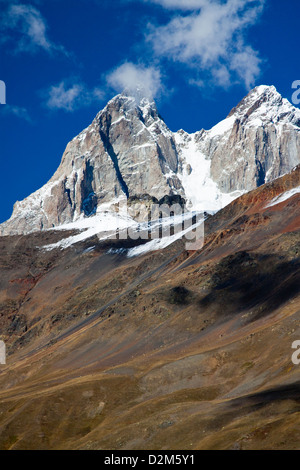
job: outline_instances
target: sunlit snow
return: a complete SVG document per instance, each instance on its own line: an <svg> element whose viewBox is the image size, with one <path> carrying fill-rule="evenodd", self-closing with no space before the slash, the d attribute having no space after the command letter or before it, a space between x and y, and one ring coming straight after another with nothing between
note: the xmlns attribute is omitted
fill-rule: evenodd
<svg viewBox="0 0 300 470"><path fill-rule="evenodd" d="M300 193L300 186L296 187L283 193L273 199L272 200L266 207L266 208L274 206L279 204L289 199L296 194Z"/></svg>

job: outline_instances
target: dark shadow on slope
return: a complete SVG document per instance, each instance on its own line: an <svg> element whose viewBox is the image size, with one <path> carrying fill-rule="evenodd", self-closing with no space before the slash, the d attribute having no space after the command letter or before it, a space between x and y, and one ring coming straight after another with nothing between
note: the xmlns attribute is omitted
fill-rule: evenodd
<svg viewBox="0 0 300 470"><path fill-rule="evenodd" d="M221 420L223 426L229 425L232 421L258 411L262 411L268 406L273 404L278 405L285 402L295 402L290 405L288 413L290 414L299 413L300 407L300 382L296 382L288 385L284 385L268 389L261 392L255 393L232 399L224 404ZM208 429L212 432L219 429L220 425L220 418L219 416L209 424ZM259 425L258 428L254 430L255 436L259 437ZM269 426L272 427L272 422Z"/></svg>
<svg viewBox="0 0 300 470"><path fill-rule="evenodd" d="M260 392L237 398L229 402L229 406L240 409L245 406L249 406L254 407L257 409L266 406L271 403L276 402L280 402L288 400L292 400L299 404L300 404L300 382L296 382L288 385L284 385L276 387Z"/></svg>
<svg viewBox="0 0 300 470"><path fill-rule="evenodd" d="M172 288L170 292L168 294L167 299L169 303L177 305L187 305L191 302L192 298L191 292L183 286L177 286L173 288Z"/></svg>
<svg viewBox="0 0 300 470"><path fill-rule="evenodd" d="M81 182L81 192L82 196L81 209L84 212L85 216L90 216L96 214L98 199L94 192L93 187L93 180L94 168L90 161L87 161L85 167L83 171L83 178ZM71 207L72 205L70 196L69 196Z"/></svg>
<svg viewBox="0 0 300 470"><path fill-rule="evenodd" d="M108 137L100 130L100 135L104 145L106 151L110 157L113 163L117 176L118 180L119 180L121 187L127 198L129 197L129 192L128 187L125 181L124 180L119 167L118 158L110 142Z"/></svg>
<svg viewBox="0 0 300 470"><path fill-rule="evenodd" d="M269 314L276 309L295 296L300 293L300 264L299 259L291 261L282 260L282 257L275 255L261 255L253 254L243 251L224 258L216 267L214 274L212 275L210 291L200 302L200 307L213 310L219 316L226 316L235 315L244 311L252 312L249 321L254 321L261 317Z"/></svg>

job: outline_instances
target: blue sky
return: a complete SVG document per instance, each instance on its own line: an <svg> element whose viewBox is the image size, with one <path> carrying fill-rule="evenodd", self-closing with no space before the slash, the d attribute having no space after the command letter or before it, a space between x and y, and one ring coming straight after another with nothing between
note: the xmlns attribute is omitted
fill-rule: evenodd
<svg viewBox="0 0 300 470"><path fill-rule="evenodd" d="M10 217L14 201L22 199L46 183L58 166L67 143L91 122L97 112L105 106L106 102L125 87L129 88L143 82L146 94L155 98L160 112L169 127L175 131L182 128L189 132L211 127L226 116L251 88L260 84L273 84L282 95L291 100L293 81L300 79L298 52L300 5L297 0L286 2L279 0L38 0L24 1L0 0L0 79L6 82L6 105L0 105L0 151L1 161L0 184L0 223Z"/></svg>

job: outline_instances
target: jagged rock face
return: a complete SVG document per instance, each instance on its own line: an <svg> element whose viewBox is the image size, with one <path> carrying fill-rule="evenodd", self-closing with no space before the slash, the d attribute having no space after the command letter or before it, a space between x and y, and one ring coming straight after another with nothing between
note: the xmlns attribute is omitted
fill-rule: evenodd
<svg viewBox="0 0 300 470"><path fill-rule="evenodd" d="M45 186L21 202L16 202L11 219L0 226L0 234L5 235L23 233L49 228L75 221L82 216L90 217L121 198L129 198L143 194L160 199L167 195L181 195L193 209L206 210L218 210L242 194L291 171L300 161L300 112L279 94L274 87L260 86L251 91L231 112L227 118L208 131L202 130L190 135L183 131L172 133L158 114L155 104L145 99L138 100L125 93L112 99L96 117L90 126L83 131L68 144L58 170Z"/></svg>
<svg viewBox="0 0 300 470"><path fill-rule="evenodd" d="M227 118L208 131L203 130L192 135L181 132L177 133L176 140L180 147L183 158L183 169L184 185L189 193L189 181L196 180L194 186L202 187L202 191L206 189L209 181L213 193L212 200L230 202L230 198L238 195L236 191L243 193L275 179L282 175L291 171L300 161L300 111L294 107L276 91L274 87L260 86L251 91L230 113ZM202 204L200 188L198 198L192 194L188 195L195 199ZM198 161L192 158L191 154L199 155ZM218 187L213 189L213 182Z"/></svg>
<svg viewBox="0 0 300 470"><path fill-rule="evenodd" d="M105 111L99 114L99 133L106 152L110 157L123 192L127 197L145 193L160 198L169 193L182 191L182 187L176 175L178 168L178 158L173 135L158 114L155 104L143 99L138 107L134 98L120 96L109 103ZM117 190L115 195L119 196Z"/></svg>
<svg viewBox="0 0 300 470"><path fill-rule="evenodd" d="M300 112L278 94L274 87L258 87L245 98L229 115L228 120L232 120L233 124L227 136L223 141L216 143L212 155L212 178L218 182L220 188L228 192L235 190L251 190L280 176L291 171L300 161Z"/></svg>
<svg viewBox="0 0 300 470"><path fill-rule="evenodd" d="M178 157L173 135L159 115L154 103L144 99L137 105L135 98L123 94L116 97L98 114L90 126L82 132L67 145L60 166L49 182L42 188L21 202L15 204L12 218L1 226L1 235L14 234L49 228L76 220L83 214L87 216L94 215L103 203L113 203L121 197L129 197L138 194L147 194L159 198L171 194L183 195L184 191L177 176L178 166Z"/></svg>

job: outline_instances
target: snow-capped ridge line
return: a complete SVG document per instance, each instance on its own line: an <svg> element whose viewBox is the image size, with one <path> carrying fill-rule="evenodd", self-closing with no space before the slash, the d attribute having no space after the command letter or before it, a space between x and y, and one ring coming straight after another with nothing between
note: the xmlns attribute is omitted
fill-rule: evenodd
<svg viewBox="0 0 300 470"><path fill-rule="evenodd" d="M21 234L63 226L102 213L102 209L106 204L110 213L115 211L116 200L147 195L148 199L178 196L184 199L189 210L217 211L241 195L290 171L300 163L300 111L280 95L274 86L260 85L252 90L229 114L226 118L211 128L190 134L182 130L172 133L158 112L155 102L142 96L133 96L127 91L112 98L88 126L69 142L63 155L60 165L48 183L22 201L15 204L12 217L0 226L0 235Z"/></svg>

